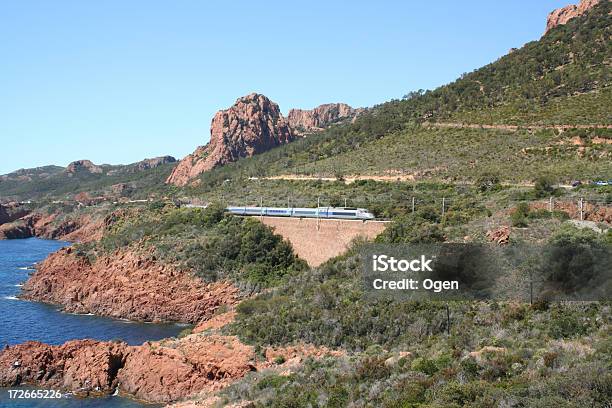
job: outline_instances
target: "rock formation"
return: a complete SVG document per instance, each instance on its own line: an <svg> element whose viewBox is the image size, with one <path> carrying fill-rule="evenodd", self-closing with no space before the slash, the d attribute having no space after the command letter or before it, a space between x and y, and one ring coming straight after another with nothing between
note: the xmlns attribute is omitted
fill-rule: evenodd
<svg viewBox="0 0 612 408"><path fill-rule="evenodd" d="M81 216L73 218L67 217L60 217L58 213L48 215L34 212L13 221L0 225L0 239L14 239L34 237L34 236L49 239L60 239L75 242L86 242L96 240L101 237L103 224L101 220L94 220L89 216Z"/></svg>
<svg viewBox="0 0 612 408"><path fill-rule="evenodd" d="M509 243L510 235L511 230L509 226L502 226L497 229L488 231L487 231L486 235L489 239L491 241L500 246L506 245Z"/></svg>
<svg viewBox="0 0 612 408"><path fill-rule="evenodd" d="M87 340L73 340L60 345L50 345L33 341L7 347L0 352L0 387L11 387L30 385L73 392L78 396L98 396L118 391L149 402L172 402L188 398L197 406L216 391L228 386L251 371L273 370L282 375L289 375L307 358L319 359L331 356L337 357L344 356L345 352L307 344L299 344L283 347L267 347L258 357L254 347L243 343L236 337L214 333L189 334L181 339L173 338L131 346L123 342Z"/></svg>
<svg viewBox="0 0 612 408"><path fill-rule="evenodd" d="M5 204L0 204L0 225L6 223L12 222L27 215L30 211L26 207L22 206L17 203L9 203Z"/></svg>
<svg viewBox="0 0 612 408"><path fill-rule="evenodd" d="M166 321L196 323L211 316L222 305L234 305L238 300L238 289L229 283L219 282L208 284L190 274L156 262L153 254L125 251L97 257L92 263L85 257L79 255L70 247L52 254L38 266L37 270L23 286L22 298L60 305L65 311L79 313L93 313L97 315L143 321L161 322Z"/></svg>
<svg viewBox="0 0 612 408"><path fill-rule="evenodd" d="M317 132L334 123L344 119L349 119L355 117L362 109L354 109L348 105L343 103L333 103L331 104L324 104L310 110L294 109L290 110L288 114L288 121L293 130L300 134Z"/></svg>
<svg viewBox="0 0 612 408"><path fill-rule="evenodd" d="M66 168L66 173L71 174L75 174L78 172L87 172L97 174L103 173L103 169L99 166L96 165L89 160L78 160L69 164Z"/></svg>
<svg viewBox="0 0 612 408"><path fill-rule="evenodd" d="M238 99L234 105L228 109L217 112L212 121L210 142L206 145L198 147L194 152L180 161L166 181L167 183L182 186L187 184L198 175L215 167L236 161L244 157L250 157L291 141L304 134L319 131L333 123L356 117L363 109L354 109L344 103L326 104L310 110L292 109L287 119L283 117L277 104L262 95L254 93Z"/></svg>
<svg viewBox="0 0 612 408"><path fill-rule="evenodd" d="M555 27L566 24L571 19L582 15L599 3L601 0L581 0L578 5L569 5L565 7L553 10L548 16L546 28L545 34L546 33Z"/></svg>
<svg viewBox="0 0 612 408"><path fill-rule="evenodd" d="M154 158L145 159L135 164L138 170L145 170L155 168L164 164L177 162L175 158L171 156L162 156Z"/></svg>
<svg viewBox="0 0 612 408"><path fill-rule="evenodd" d="M7 348L0 354L0 386L15 386L25 384L35 384L43 387L56 388L78 392L82 395L93 395L111 392L116 386L117 382L116 373L124 365L128 347L125 343L108 342L104 343L92 340L72 340L60 346L54 346L32 341Z"/></svg>
<svg viewBox="0 0 612 408"><path fill-rule="evenodd" d="M74 392L81 396L92 396L112 393L115 389L150 402L168 402L187 397L201 391L217 389L226 385L232 380L243 376L254 369L255 355L253 347L242 344L236 338L216 335L208 336L192 335L179 340L163 340L159 342L147 342L140 346L130 346L122 342L103 342L92 340L72 340L56 347L38 342L28 342L4 349L0 354L0 387L11 387L28 384Z"/></svg>
<svg viewBox="0 0 612 408"><path fill-rule="evenodd" d="M249 157L294 140L295 136L288 124L287 120L283 117L277 104L262 95L254 93L240 98L228 109L217 112L211 123L211 138L209 143L205 146L198 147L195 152L185 157L178 165L167 179L167 183L183 186L198 175L217 166L226 164L237 160L243 157Z"/></svg>

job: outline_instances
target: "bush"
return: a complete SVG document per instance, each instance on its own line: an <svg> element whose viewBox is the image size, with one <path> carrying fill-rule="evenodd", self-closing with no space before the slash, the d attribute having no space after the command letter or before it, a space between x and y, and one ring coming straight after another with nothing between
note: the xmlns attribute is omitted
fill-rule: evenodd
<svg viewBox="0 0 612 408"><path fill-rule="evenodd" d="M484 192L494 191L500 189L500 180L498 176L491 173L487 173L480 176L476 181L476 185L479 191Z"/></svg>
<svg viewBox="0 0 612 408"><path fill-rule="evenodd" d="M542 177L537 178L535 182L534 189L534 194L536 198L541 198L553 196L555 192L554 181L549 177L545 176L540 176Z"/></svg>
<svg viewBox="0 0 612 408"><path fill-rule="evenodd" d="M434 360L423 357L418 357L412 361L411 366L411 370L422 372L428 375L432 375L436 373L439 369Z"/></svg>
<svg viewBox="0 0 612 408"><path fill-rule="evenodd" d="M511 215L511 222L514 227L525 227L528 225L527 221L527 217L530 211L528 203L522 202L518 204L515 210Z"/></svg>

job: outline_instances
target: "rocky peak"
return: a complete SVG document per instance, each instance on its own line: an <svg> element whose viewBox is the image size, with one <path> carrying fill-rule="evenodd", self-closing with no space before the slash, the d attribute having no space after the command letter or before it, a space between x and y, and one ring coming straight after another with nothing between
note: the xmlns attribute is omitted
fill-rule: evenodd
<svg viewBox="0 0 612 408"><path fill-rule="evenodd" d="M576 5L569 5L565 7L553 10L548 16L545 34L553 28L565 24L571 19L582 15L599 3L601 0L582 0Z"/></svg>
<svg viewBox="0 0 612 408"><path fill-rule="evenodd" d="M78 160L69 164L66 168L66 172L70 174L75 174L78 172L101 173L103 172L102 168L96 165L89 160Z"/></svg>
<svg viewBox="0 0 612 408"><path fill-rule="evenodd" d="M145 159L137 163L138 170L145 170L155 168L164 164L177 162L175 158L171 156L161 156L159 157Z"/></svg>
<svg viewBox="0 0 612 408"><path fill-rule="evenodd" d="M291 127L298 133L310 133L319 131L333 123L340 120L352 118L362 111L359 109L354 109L349 105L342 103L332 103L321 105L311 110L295 109L290 110L288 114L288 120Z"/></svg>
<svg viewBox="0 0 612 408"><path fill-rule="evenodd" d="M253 93L236 100L235 104L228 109L217 112L212 120L210 141L207 145L198 147L195 152L182 159L165 182L181 186L185 185L192 179L202 173L215 167L232 162L244 157L249 157L294 140L295 136L287 120L283 117L277 104L273 102L264 95Z"/></svg>

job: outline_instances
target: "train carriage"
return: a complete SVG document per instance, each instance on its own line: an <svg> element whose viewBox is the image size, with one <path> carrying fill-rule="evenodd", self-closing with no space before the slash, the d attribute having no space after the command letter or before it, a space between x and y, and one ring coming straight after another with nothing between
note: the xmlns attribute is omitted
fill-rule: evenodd
<svg viewBox="0 0 612 408"><path fill-rule="evenodd" d="M299 208L279 207L251 207L247 206L243 207L229 206L226 211L236 215L247 216L266 216L285 217L308 218L318 218L370 220L375 218L373 214L366 209L362 208L340 207Z"/></svg>

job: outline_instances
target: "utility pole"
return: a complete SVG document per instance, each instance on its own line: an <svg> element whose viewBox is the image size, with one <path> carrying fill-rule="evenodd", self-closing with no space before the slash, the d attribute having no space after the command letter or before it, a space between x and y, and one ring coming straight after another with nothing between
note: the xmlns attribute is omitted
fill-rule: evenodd
<svg viewBox="0 0 612 408"><path fill-rule="evenodd" d="M446 307L447 323L447 335L450 336L451 323L450 316L450 308L448 303L446 303Z"/></svg>
<svg viewBox="0 0 612 408"><path fill-rule="evenodd" d="M320 197L318 197L317 200L317 230L321 229L320 228Z"/></svg>
<svg viewBox="0 0 612 408"><path fill-rule="evenodd" d="M445 197L443 197L442 200L442 217L444 217L445 213Z"/></svg>
<svg viewBox="0 0 612 408"><path fill-rule="evenodd" d="M413 195L412 200L412 213L416 212L415 211L415 198Z"/></svg>
<svg viewBox="0 0 612 408"><path fill-rule="evenodd" d="M584 209L583 205L584 205L582 196L579 201L579 208L580 220L583 221L584 219Z"/></svg>
<svg viewBox="0 0 612 408"><path fill-rule="evenodd" d="M529 279L530 291L530 305L533 305L533 274L531 270L530 269L529 275L530 281Z"/></svg>
<svg viewBox="0 0 612 408"><path fill-rule="evenodd" d="M549 199L549 212L552 212L553 210L553 199L552 195Z"/></svg>

